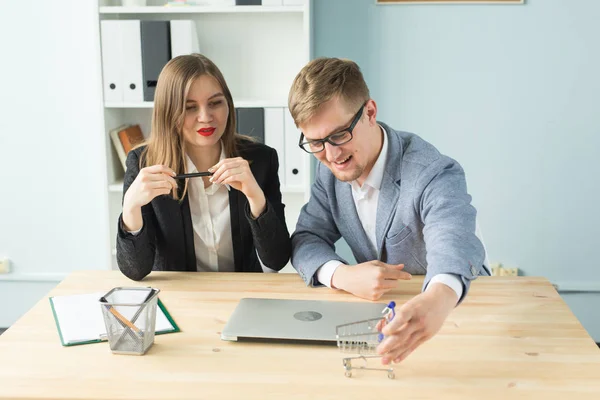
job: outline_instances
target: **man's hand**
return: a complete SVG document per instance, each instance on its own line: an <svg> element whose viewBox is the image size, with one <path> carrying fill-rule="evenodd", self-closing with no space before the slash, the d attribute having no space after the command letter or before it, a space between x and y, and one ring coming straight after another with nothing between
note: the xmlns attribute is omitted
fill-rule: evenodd
<svg viewBox="0 0 600 400"><path fill-rule="evenodd" d="M382 330L385 338L379 345L377 349L378 354L382 355L382 364L388 364L392 361L397 363L403 360L419 346L437 333L450 313L455 307L458 301L456 293L449 287L441 283L432 283L433 287L416 296L396 310L396 315Z"/></svg>
<svg viewBox="0 0 600 400"><path fill-rule="evenodd" d="M412 277L409 273L402 271L404 264L396 265L387 264L380 261L370 261L352 266L344 265L339 266L335 271L331 279L332 287L344 290L359 297L370 300L378 300L385 293L392 289L396 288L400 279L404 280L408 280Z"/></svg>

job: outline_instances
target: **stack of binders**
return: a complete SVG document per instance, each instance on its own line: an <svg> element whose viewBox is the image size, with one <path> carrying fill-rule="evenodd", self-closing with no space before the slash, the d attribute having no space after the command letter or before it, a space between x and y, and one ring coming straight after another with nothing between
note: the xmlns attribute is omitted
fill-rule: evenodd
<svg viewBox="0 0 600 400"><path fill-rule="evenodd" d="M101 26L103 85L105 102L114 103L137 103L154 100L154 94L159 74L166 63L171 59L179 55L199 52L198 38L194 21L188 20L158 21L123 20L103 20Z"/></svg>
<svg viewBox="0 0 600 400"><path fill-rule="evenodd" d="M171 0L167 2L167 6L181 6L185 5L208 6L300 6L305 4L305 0Z"/></svg>
<svg viewBox="0 0 600 400"><path fill-rule="evenodd" d="M303 163L302 150L298 146L300 133L296 126L287 107L267 107L265 108L236 108L237 129L240 134L251 136L261 143L265 143L277 151L279 160L279 175L280 185L288 189L302 189L304 180L305 168Z"/></svg>

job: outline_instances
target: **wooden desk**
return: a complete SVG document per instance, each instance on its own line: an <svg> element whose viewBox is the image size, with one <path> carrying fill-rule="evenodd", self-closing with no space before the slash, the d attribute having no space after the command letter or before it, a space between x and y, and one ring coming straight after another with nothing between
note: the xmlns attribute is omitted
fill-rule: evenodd
<svg viewBox="0 0 600 400"><path fill-rule="evenodd" d="M48 295L74 294L106 290L116 286L154 286L161 289L160 297L184 332L157 336L153 347L143 356L112 355L107 343L67 347L61 346L47 297L41 301L0 337L0 399L237 399L362 398L507 399L511 397L534 399L600 399L600 351L548 281L540 278L487 277L476 280L466 301L452 313L439 333L395 368L396 380L390 380L380 371L358 371L353 378L345 378L342 363L343 354L335 347L282 344L234 343L221 341L219 333L241 297L255 297L363 301L352 296L325 288L307 288L296 274L152 273L144 282L131 282L118 272L74 272ZM423 277L416 277L382 300L395 300L400 304L420 292Z"/></svg>

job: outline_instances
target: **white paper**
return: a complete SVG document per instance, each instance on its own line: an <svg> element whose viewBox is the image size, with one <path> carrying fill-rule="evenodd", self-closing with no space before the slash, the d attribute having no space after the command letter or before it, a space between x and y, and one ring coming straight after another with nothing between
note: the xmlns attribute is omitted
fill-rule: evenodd
<svg viewBox="0 0 600 400"><path fill-rule="evenodd" d="M88 294L61 296L55 296L51 298L54 308L54 310L64 344L73 344L85 341L101 339L101 335L106 335L106 330L99 300L107 292L97 292ZM155 332L164 332L173 331L174 327L170 323L160 307L157 306ZM119 301L125 301L135 303L141 303L145 298L148 293L147 291L126 292L127 299L123 298L124 292L119 292ZM129 314L135 314L135 309L131 309L130 312L123 311L122 313L126 318L130 319L134 316Z"/></svg>

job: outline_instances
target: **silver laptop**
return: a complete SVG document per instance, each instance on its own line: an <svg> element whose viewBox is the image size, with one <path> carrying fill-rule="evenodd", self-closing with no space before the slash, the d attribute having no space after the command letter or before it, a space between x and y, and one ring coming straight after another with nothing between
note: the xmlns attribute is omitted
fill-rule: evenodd
<svg viewBox="0 0 600 400"><path fill-rule="evenodd" d="M221 340L232 341L244 340L275 341L285 340L287 341L336 342L336 326L368 319L382 317L382 311L386 308L387 303L298 300L251 298L242 298L221 333Z"/></svg>

